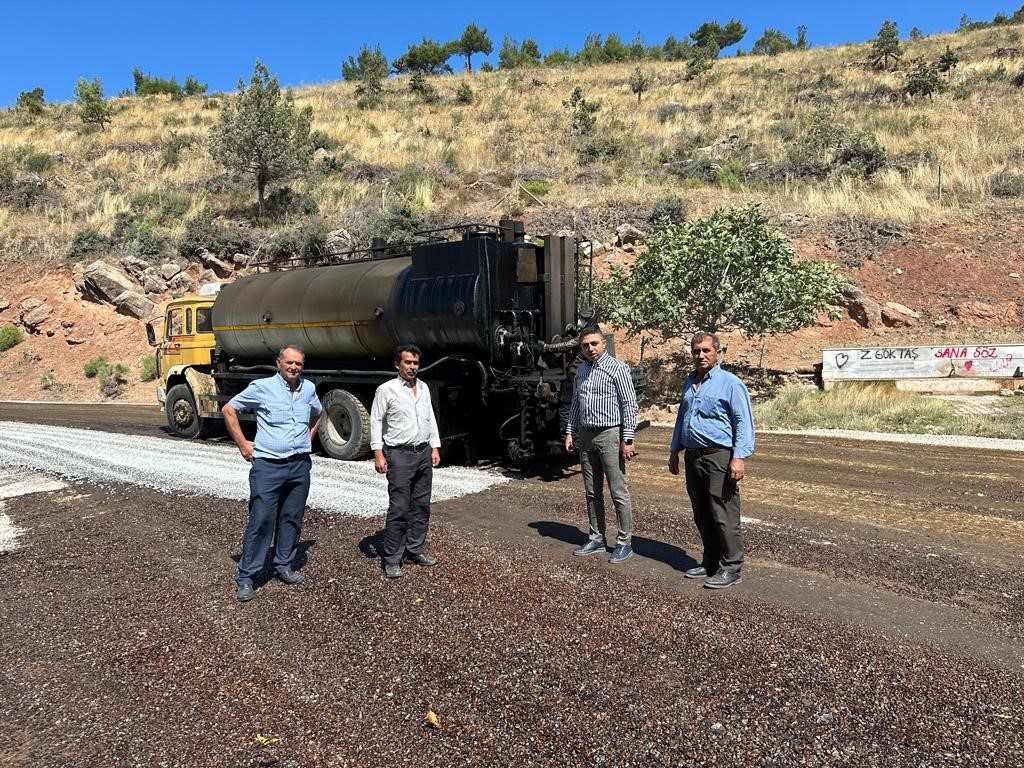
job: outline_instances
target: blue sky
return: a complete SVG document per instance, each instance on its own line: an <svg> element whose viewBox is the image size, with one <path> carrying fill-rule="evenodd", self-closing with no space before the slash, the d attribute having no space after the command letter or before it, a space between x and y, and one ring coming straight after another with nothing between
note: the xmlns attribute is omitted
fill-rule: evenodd
<svg viewBox="0 0 1024 768"><path fill-rule="evenodd" d="M748 49L767 25L793 36L796 25L806 25L811 45L826 45L870 39L887 17L896 21L904 37L914 25L926 33L954 30L965 11L974 20L989 20L996 12L1013 13L1024 0L973 0L894 3L865 0L850 3L801 0L783 3L725 0L716 4L638 0L605 4L575 0L520 0L516 3L372 1L344 2L191 0L155 4L123 0L12 2L2 10L3 43L0 47L0 105L12 105L20 91L42 85L47 101L69 100L77 78L99 76L109 96L131 85L133 67L164 77L176 76L180 83L190 72L213 91L233 89L240 76L249 77L257 57L287 86L340 79L340 62L364 43L381 45L389 60L425 36L440 40L455 38L471 20L487 30L497 49L504 34L535 39L543 52L567 45L574 52L587 34L617 32L628 42L638 31L647 42L662 42L668 33L683 37L707 19L723 23L737 17L749 30L740 45Z"/></svg>

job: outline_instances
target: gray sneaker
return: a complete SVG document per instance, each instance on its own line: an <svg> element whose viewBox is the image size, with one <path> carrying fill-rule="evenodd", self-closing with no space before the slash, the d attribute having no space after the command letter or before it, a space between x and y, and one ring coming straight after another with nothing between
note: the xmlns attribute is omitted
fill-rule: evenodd
<svg viewBox="0 0 1024 768"><path fill-rule="evenodd" d="M723 589L731 587L741 582L741 576L739 572L733 572L725 571L720 569L715 575L705 580L704 587L711 589Z"/></svg>
<svg viewBox="0 0 1024 768"><path fill-rule="evenodd" d="M395 563L393 564L389 563L384 565L384 572L386 577L390 579L396 579L402 577L403 574L402 569L400 564Z"/></svg>
<svg viewBox="0 0 1024 768"><path fill-rule="evenodd" d="M608 562L614 564L623 562L633 554L633 551L630 545L618 545L613 550Z"/></svg>
<svg viewBox="0 0 1024 768"><path fill-rule="evenodd" d="M248 583L237 584L236 597L239 602L248 602L253 598L254 594L253 584Z"/></svg>
<svg viewBox="0 0 1024 768"><path fill-rule="evenodd" d="M606 551L606 547L604 541L600 540L590 540L572 552L574 556L585 556L600 552Z"/></svg>
<svg viewBox="0 0 1024 768"><path fill-rule="evenodd" d="M685 570L684 577L688 579L695 579L706 578L708 575L707 569L702 565Z"/></svg>

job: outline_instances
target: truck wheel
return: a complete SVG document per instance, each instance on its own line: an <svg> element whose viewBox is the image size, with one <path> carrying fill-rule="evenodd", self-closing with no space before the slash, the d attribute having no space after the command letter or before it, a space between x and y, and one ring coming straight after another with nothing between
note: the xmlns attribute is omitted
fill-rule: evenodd
<svg viewBox="0 0 1024 768"><path fill-rule="evenodd" d="M190 439L203 437L210 432L210 419L204 418L199 415L192 393L188 386L183 384L177 384L168 391L165 407L168 426L173 434Z"/></svg>
<svg viewBox="0 0 1024 768"><path fill-rule="evenodd" d="M370 431L370 420L369 413L360 401L351 393L343 389L335 389L328 392L322 399L323 413L318 431L321 444L329 457L341 460L359 460L369 455Z"/></svg>

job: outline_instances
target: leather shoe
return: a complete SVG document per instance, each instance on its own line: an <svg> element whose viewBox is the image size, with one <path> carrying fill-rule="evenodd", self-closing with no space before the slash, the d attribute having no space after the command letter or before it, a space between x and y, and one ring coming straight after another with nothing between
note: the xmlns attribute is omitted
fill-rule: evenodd
<svg viewBox="0 0 1024 768"><path fill-rule="evenodd" d="M708 575L707 569L702 565L685 570L684 577L688 579L693 579L706 578Z"/></svg>
<svg viewBox="0 0 1024 768"><path fill-rule="evenodd" d="M597 539L599 540L590 540L583 545L573 551L573 556L585 556L599 552L603 552L606 551L606 546L603 540Z"/></svg>
<svg viewBox="0 0 1024 768"><path fill-rule="evenodd" d="M304 577L302 574L289 570L288 570L277 573L276 575L279 580L289 585L297 585L304 582Z"/></svg>
<svg viewBox="0 0 1024 768"><path fill-rule="evenodd" d="M407 559L408 561L421 566L435 566L438 562L437 558L431 555L422 552L407 555Z"/></svg>
<svg viewBox="0 0 1024 768"><path fill-rule="evenodd" d="M254 594L253 584L248 583L237 584L236 597L239 602L248 602L253 598Z"/></svg>
<svg viewBox="0 0 1024 768"><path fill-rule="evenodd" d="M723 589L731 587L741 582L741 577L739 572L734 572L719 570L715 575L705 580L704 587L711 589Z"/></svg>
<svg viewBox="0 0 1024 768"><path fill-rule="evenodd" d="M400 564L394 563L388 563L384 565L384 572L386 577L390 579L396 579L402 577L403 573Z"/></svg>
<svg viewBox="0 0 1024 768"><path fill-rule="evenodd" d="M633 551L630 545L618 545L613 550L608 562L614 564L623 562L633 554Z"/></svg>

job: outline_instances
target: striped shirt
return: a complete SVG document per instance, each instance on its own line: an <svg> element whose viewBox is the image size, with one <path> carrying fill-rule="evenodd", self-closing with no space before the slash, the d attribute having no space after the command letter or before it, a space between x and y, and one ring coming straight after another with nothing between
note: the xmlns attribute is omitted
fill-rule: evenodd
<svg viewBox="0 0 1024 768"><path fill-rule="evenodd" d="M605 352L594 362L583 361L576 371L567 429L567 434L577 434L581 428L621 426L622 440L634 440L636 430L637 398L628 365Z"/></svg>
<svg viewBox="0 0 1024 768"><path fill-rule="evenodd" d="M254 380L240 393L231 398L229 404L238 411L253 410L256 416L257 428L253 457L258 458L284 459L296 454L311 453L310 428L321 412L322 408L311 380L300 379L296 391L292 393L286 380L279 373L272 376Z"/></svg>

